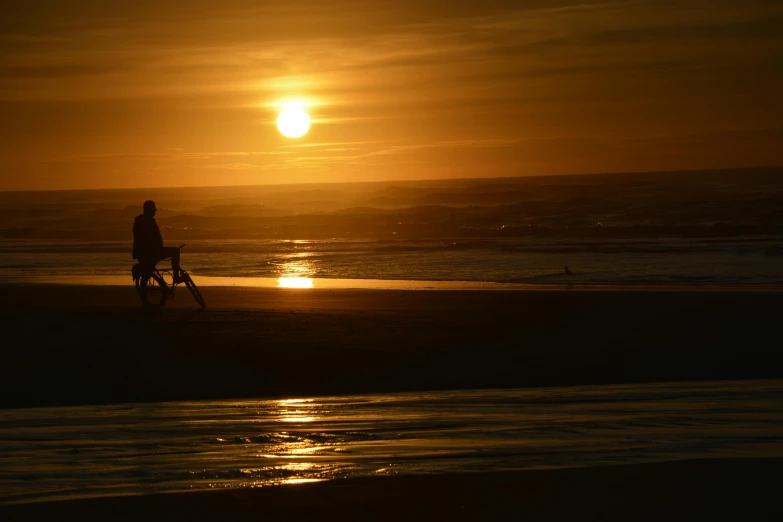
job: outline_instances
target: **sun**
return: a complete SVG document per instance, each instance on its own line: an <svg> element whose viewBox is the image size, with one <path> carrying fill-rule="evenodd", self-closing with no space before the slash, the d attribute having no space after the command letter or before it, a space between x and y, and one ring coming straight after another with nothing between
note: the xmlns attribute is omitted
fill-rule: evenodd
<svg viewBox="0 0 783 522"><path fill-rule="evenodd" d="M289 138L299 138L308 132L311 123L309 115L301 108L297 107L289 107L280 112L277 119L277 125L280 132L285 136Z"/></svg>

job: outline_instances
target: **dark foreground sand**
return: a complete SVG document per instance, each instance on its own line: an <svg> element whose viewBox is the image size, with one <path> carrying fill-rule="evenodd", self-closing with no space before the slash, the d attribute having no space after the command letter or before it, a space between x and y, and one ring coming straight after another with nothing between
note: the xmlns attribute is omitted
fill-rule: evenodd
<svg viewBox="0 0 783 522"><path fill-rule="evenodd" d="M203 288L209 308L202 312L184 291L163 310L141 310L131 284L126 287L11 285L0 287L0 328L4 337L0 407L245 397L294 396L431 389L502 387L783 377L783 353L780 349L783 292L694 292L630 290L494 291L429 291Z"/></svg>
<svg viewBox="0 0 783 522"><path fill-rule="evenodd" d="M782 520L783 510L779 488L783 459L717 459L594 468L443 475L382 477L249 489L79 500L22 505L0 506L0 518L6 521L27 520L184 520L357 521L562 520L566 521L719 520Z"/></svg>

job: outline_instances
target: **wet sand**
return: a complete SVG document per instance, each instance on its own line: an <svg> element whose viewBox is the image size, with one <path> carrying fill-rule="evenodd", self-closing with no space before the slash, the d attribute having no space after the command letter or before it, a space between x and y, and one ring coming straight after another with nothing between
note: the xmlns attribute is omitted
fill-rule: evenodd
<svg viewBox="0 0 783 522"><path fill-rule="evenodd" d="M783 292L653 291L641 289L534 291L446 291L236 288L206 287L202 290L209 308L202 312L184 290L162 310L141 310L131 284L124 286L7 285L0 288L0 326L5 335L0 407L9 407L245 397L280 397L436 389L478 388L783 377L783 358L778 345Z"/></svg>
<svg viewBox="0 0 783 522"><path fill-rule="evenodd" d="M339 479L327 482L191 493L105 498L0 506L0 516L5 521L26 520L274 520L396 521L401 520L623 520L779 520L783 513L776 479L783 470L783 459L714 459L591 468L464 474L379 477L366 479Z"/></svg>

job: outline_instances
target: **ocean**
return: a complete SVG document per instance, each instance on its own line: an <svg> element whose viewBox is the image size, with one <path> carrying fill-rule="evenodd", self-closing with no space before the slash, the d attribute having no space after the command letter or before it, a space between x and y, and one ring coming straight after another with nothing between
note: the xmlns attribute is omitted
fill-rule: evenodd
<svg viewBox="0 0 783 522"><path fill-rule="evenodd" d="M193 276L244 278L294 278L488 282L553 285L568 284L769 286L780 286L783 282L783 263L776 250L783 239L774 237L690 238L672 237L641 240L494 239L474 240L224 240L206 239L184 240L182 264ZM2 240L0 244L0 282L20 282L60 276L127 276L133 264L130 241ZM564 274L566 265L574 274L573 278ZM177 241L167 241L172 245L183 244Z"/></svg>
<svg viewBox="0 0 783 522"><path fill-rule="evenodd" d="M270 400L205 401L0 410L0 502L13 503L224 488L254 487L377 475L492 471L614 465L695 458L783 456L783 380L643 384L499 390L466 390Z"/></svg>
<svg viewBox="0 0 783 522"><path fill-rule="evenodd" d="M715 171L647 173L307 185L276 185L0 193L0 283L63 276L127 276L132 265L132 225L145 199L157 200L156 218L167 246L186 244L182 264L194 277L293 278L398 281L451 281L538 284L778 286L783 282L783 168L763 168ZM575 274L567 278L565 266Z"/></svg>

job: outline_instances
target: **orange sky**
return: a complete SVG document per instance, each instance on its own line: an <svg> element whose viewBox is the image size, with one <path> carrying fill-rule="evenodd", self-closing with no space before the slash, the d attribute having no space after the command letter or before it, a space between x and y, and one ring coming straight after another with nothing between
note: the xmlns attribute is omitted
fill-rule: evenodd
<svg viewBox="0 0 783 522"><path fill-rule="evenodd" d="M476 1L393 0L128 2L32 0L0 10L0 190L247 184L472 177L711 168L783 164L783 3L778 0ZM281 137L274 124L280 102L291 98L306 100L314 122L309 133L298 141Z"/></svg>

